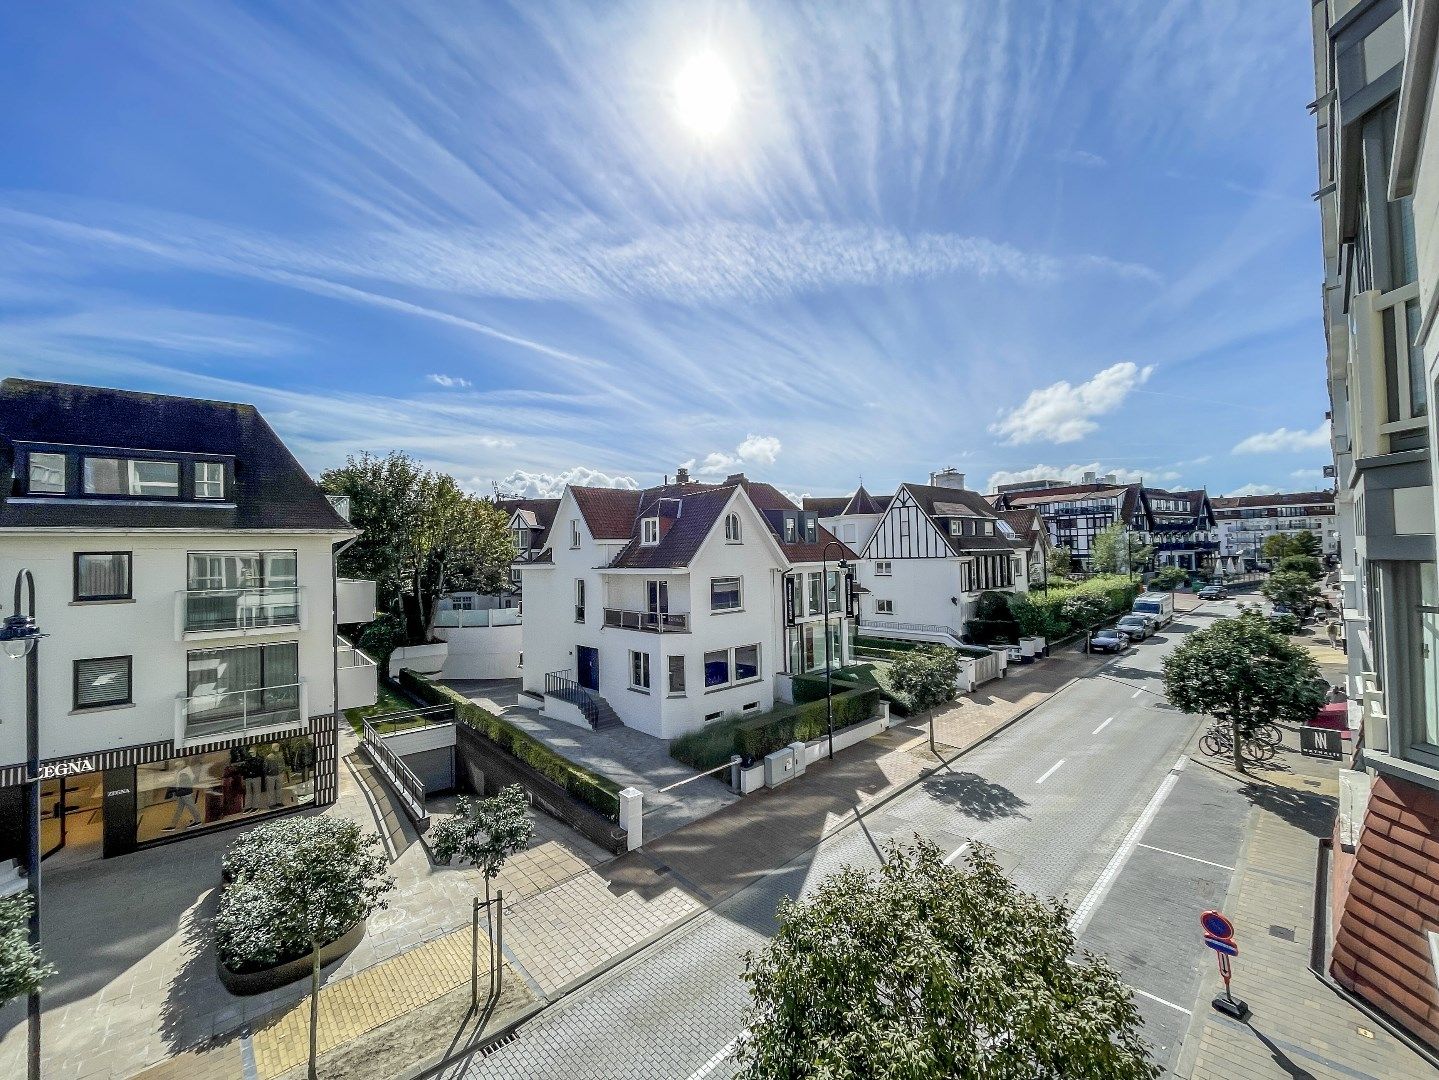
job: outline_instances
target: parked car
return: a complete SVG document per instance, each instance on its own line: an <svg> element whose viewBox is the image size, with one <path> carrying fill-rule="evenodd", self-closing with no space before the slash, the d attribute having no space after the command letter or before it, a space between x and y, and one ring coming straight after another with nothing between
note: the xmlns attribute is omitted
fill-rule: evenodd
<svg viewBox="0 0 1439 1080"><path fill-rule="evenodd" d="M1095 632L1090 636L1087 648L1088 653L1098 652L1119 653L1124 651L1130 644L1130 639L1123 631L1111 628L1107 628Z"/></svg>
<svg viewBox="0 0 1439 1080"><path fill-rule="evenodd" d="M1199 598L1205 600L1222 600L1229 599L1228 589L1221 585L1209 585L1201 589L1198 594Z"/></svg>
<svg viewBox="0 0 1439 1080"><path fill-rule="evenodd" d="M1121 631L1133 641L1142 641L1153 633L1154 624L1143 616L1131 614L1120 618L1116 624L1116 628Z"/></svg>
<svg viewBox="0 0 1439 1080"><path fill-rule="evenodd" d="M1131 614L1152 616L1160 626L1167 625L1174 618L1174 601L1172 593L1162 592L1146 592L1139 595L1132 605Z"/></svg>

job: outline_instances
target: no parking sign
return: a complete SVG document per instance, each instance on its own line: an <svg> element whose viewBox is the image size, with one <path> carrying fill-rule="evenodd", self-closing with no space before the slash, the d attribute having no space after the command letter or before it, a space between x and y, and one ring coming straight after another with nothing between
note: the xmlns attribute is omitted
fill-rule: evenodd
<svg viewBox="0 0 1439 1080"><path fill-rule="evenodd" d="M1215 998L1212 1003L1216 1009L1238 1019L1243 1019L1249 1011L1245 1002L1234 999L1230 991L1231 971L1231 957L1239 956L1239 948L1234 939L1234 926L1228 918L1217 910L1207 910L1201 914L1200 919L1205 945L1216 953L1219 969L1225 988L1224 996Z"/></svg>

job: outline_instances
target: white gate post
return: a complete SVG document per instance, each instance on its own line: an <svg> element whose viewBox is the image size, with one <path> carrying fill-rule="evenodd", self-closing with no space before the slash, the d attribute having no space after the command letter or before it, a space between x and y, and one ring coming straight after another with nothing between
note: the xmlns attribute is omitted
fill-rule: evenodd
<svg viewBox="0 0 1439 1080"><path fill-rule="evenodd" d="M628 786L619 793L619 825L627 834L627 850L635 850L643 845L643 796L640 790Z"/></svg>

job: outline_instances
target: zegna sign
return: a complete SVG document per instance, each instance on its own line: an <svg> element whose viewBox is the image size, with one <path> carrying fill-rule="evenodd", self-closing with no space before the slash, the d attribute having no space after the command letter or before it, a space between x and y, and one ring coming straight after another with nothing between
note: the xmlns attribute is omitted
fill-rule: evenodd
<svg viewBox="0 0 1439 1080"><path fill-rule="evenodd" d="M96 771L95 759L90 756L83 756L74 758L41 764L38 771L38 778L42 780L66 777Z"/></svg>

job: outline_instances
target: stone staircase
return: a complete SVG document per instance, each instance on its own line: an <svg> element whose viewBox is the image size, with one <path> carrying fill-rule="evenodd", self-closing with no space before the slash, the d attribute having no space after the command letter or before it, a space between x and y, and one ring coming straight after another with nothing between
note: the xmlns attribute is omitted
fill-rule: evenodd
<svg viewBox="0 0 1439 1080"><path fill-rule="evenodd" d="M581 712L594 730L603 730L623 725L623 721L604 698L598 694L554 673L546 679L545 695L575 705Z"/></svg>

